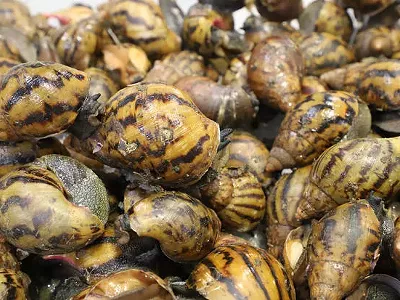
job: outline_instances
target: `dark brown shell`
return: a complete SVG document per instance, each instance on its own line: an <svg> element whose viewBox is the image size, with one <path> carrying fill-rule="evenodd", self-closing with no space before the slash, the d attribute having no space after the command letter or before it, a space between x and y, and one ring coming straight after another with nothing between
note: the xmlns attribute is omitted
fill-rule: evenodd
<svg viewBox="0 0 400 300"><path fill-rule="evenodd" d="M262 16L271 21L280 22L289 20L297 18L301 12L303 8L302 1L300 0L256 0L255 3L258 11Z"/></svg>

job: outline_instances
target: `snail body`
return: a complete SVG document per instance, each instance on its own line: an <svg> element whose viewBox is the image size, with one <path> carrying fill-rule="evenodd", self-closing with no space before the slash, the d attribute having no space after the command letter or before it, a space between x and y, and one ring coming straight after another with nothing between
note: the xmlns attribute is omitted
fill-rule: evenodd
<svg viewBox="0 0 400 300"><path fill-rule="evenodd" d="M272 36L257 44L252 53L247 70L249 86L261 102L283 111L287 111L293 108L300 98L301 88L301 78L303 74L303 59L301 53L295 43L288 38L282 37Z"/></svg>
<svg viewBox="0 0 400 300"><path fill-rule="evenodd" d="M358 199L365 199L372 190L376 195L388 200L392 199L400 189L400 185L396 179L400 171L399 158L400 152L400 138L391 138L387 139L379 138L361 138L342 142L335 145L325 151L313 164L309 183L304 190L303 197L296 213L296 217L301 220L312 218L320 215L344 203Z"/></svg>
<svg viewBox="0 0 400 300"><path fill-rule="evenodd" d="M196 182L201 178L211 165L216 154L219 143L219 125L204 116L193 103L190 97L185 93L174 87L163 84L140 83L120 90L106 104L102 125L89 140L90 145L99 159L108 165L138 172L150 180L164 184L187 184Z"/></svg>
<svg viewBox="0 0 400 300"><path fill-rule="evenodd" d="M31 63L21 64L13 68L4 76L1 87L0 96L1 100L0 105L0 141L16 141L37 138L41 138L64 131L71 126L77 117L78 111L88 94L89 88L89 80L85 73L63 65L55 63L49 63L35 62Z"/></svg>
<svg viewBox="0 0 400 300"><path fill-rule="evenodd" d="M9 173L0 180L0 204L1 208L0 221L0 230L9 243L30 253L51 254L70 252L86 245L101 235L108 217L109 206L106 189L98 177L87 167L68 157L57 155L47 155L30 164ZM67 200L66 194L71 195Z"/></svg>
<svg viewBox="0 0 400 300"><path fill-rule="evenodd" d="M313 162L323 151L344 138L364 137L369 133L371 125L371 116L367 106L361 102L354 94L336 91L314 93L301 102L296 105L292 111L288 113L282 123L270 153L267 166L267 171L275 171L296 166L304 166Z"/></svg>
<svg viewBox="0 0 400 300"><path fill-rule="evenodd" d="M342 299L352 291L373 269L373 265L379 257L379 251L382 234L379 221L373 209L365 200L354 203L347 203L340 206L325 216L319 221L313 222L308 251L309 269L308 284L309 282L310 290L311 299Z"/></svg>

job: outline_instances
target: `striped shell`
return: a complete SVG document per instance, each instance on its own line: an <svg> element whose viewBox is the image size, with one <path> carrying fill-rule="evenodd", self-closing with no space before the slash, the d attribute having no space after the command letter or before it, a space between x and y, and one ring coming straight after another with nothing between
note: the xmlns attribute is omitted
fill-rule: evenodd
<svg viewBox="0 0 400 300"><path fill-rule="evenodd" d="M31 253L46 254L63 253L73 251L86 245L101 235L104 229L104 224L108 217L109 206L106 189L100 180L90 169L68 157L56 155L47 155L28 165L23 166L1 178L0 185L0 231L6 238L8 242L15 246Z"/></svg>
<svg viewBox="0 0 400 300"><path fill-rule="evenodd" d="M261 102L284 111L290 110L300 100L301 86L301 78L303 75L303 57L296 44L290 39L286 37L272 36L257 44L253 51L250 59L248 65L247 73L249 86Z"/></svg>
<svg viewBox="0 0 400 300"><path fill-rule="evenodd" d="M376 196L389 200L393 198L400 190L400 137L387 139L379 138L370 138L358 139L342 142L333 146L327 150L314 162L310 177L310 181L304 191L303 196L297 211L296 217L301 220L317 217L341 204L358 199L365 199L371 191L374 191Z"/></svg>
<svg viewBox="0 0 400 300"><path fill-rule="evenodd" d="M84 73L72 68L56 63L50 63L34 62L30 63L21 64L11 69L5 76L1 84L0 97L0 141L16 141L37 138L41 138L64 131L74 122L78 114L78 111L88 94L89 86L89 79Z"/></svg>
<svg viewBox="0 0 400 300"><path fill-rule="evenodd" d="M298 205L301 200L304 189L308 181L309 176L311 172L311 165L295 170L291 173L282 175L279 180L275 183L274 187L267 200L267 228L266 233L268 246L267 251L276 258L280 257L282 253L282 248L287 236L291 230L300 225L300 222L295 217Z"/></svg>
<svg viewBox="0 0 400 300"><path fill-rule="evenodd" d="M381 232L380 223L370 205L364 200L354 203L347 203L340 206L328 214L319 221L313 223L308 252L309 267L308 280L311 299L329 299L338 300L343 299L347 295L371 272L379 256L379 251L381 240Z"/></svg>
<svg viewBox="0 0 400 300"><path fill-rule="evenodd" d="M207 200L210 205L217 213L221 220L224 227L228 229L235 230L241 232L246 232L255 228L261 221L264 216L266 199L261 185L255 176L240 169L232 168L223 168L219 173L216 179L210 183L201 187L201 194L203 199Z"/></svg>
<svg viewBox="0 0 400 300"><path fill-rule="evenodd" d="M28 299L28 291L27 286L28 288L29 279L24 273L17 271L8 269L0 268L0 295L1 299L25 300Z"/></svg>
<svg viewBox="0 0 400 300"><path fill-rule="evenodd" d="M90 68L85 70L85 72L90 79L90 83L89 94L94 95L100 93L100 97L96 100L104 104L119 90L118 85L110 78L106 72L100 69L96 68Z"/></svg>
<svg viewBox="0 0 400 300"><path fill-rule="evenodd" d="M128 211L130 226L139 236L144 236L153 238L159 241L162 250L166 256L175 261L182 262L196 261L204 257L213 249L221 228L221 224L215 212L204 205L198 200L180 192L160 192L151 195L135 203Z"/></svg>
<svg viewBox="0 0 400 300"><path fill-rule="evenodd" d="M398 110L400 107L400 85L399 81L400 75L400 61L396 60L386 60L388 61L377 62L369 65L364 72L357 91L361 99L365 101L368 104L382 110Z"/></svg>
<svg viewBox="0 0 400 300"><path fill-rule="evenodd" d="M107 103L102 125L91 141L96 156L108 165L132 170L140 173L152 180L164 184L189 184L198 181L205 173L211 165L216 154L219 143L219 125L204 116L193 103L189 96L174 87L162 84L144 84L140 83L120 90Z"/></svg>
<svg viewBox="0 0 400 300"><path fill-rule="evenodd" d="M367 106L360 102L354 94L338 91L314 93L301 102L296 105L292 111L287 114L280 127L279 132L275 140L268 159L267 171L276 171L296 166L304 166L311 163L326 149L345 138L365 137L369 132L371 124L371 117Z"/></svg>
<svg viewBox="0 0 400 300"><path fill-rule="evenodd" d="M306 72L307 75L319 76L323 73L343 66L353 62L355 59L354 53L349 49L347 44L341 39L329 33L313 33L304 39L300 45L301 54L303 54Z"/></svg>
<svg viewBox="0 0 400 300"><path fill-rule="evenodd" d="M34 161L36 157L36 146L34 143L27 141L21 142L0 142L0 177L5 175L11 171L14 170L27 163Z"/></svg>
<svg viewBox="0 0 400 300"><path fill-rule="evenodd" d="M224 300L247 299L295 299L295 293L292 281L280 263L273 257L260 248L255 248L249 245L237 244L236 245L222 246L217 248L199 263L194 269L186 283L189 288L194 288L204 297L211 300L226 299Z"/></svg>

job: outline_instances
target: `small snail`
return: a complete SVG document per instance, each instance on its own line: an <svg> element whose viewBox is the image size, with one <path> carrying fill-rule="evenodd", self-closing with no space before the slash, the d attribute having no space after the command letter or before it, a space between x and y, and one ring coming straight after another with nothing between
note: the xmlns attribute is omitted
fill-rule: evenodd
<svg viewBox="0 0 400 300"><path fill-rule="evenodd" d="M304 58L305 70L307 75L311 75L318 76L327 71L344 66L355 61L355 56L353 52L343 40L329 33L324 32L322 33L315 32L304 38L300 45L300 50Z"/></svg>
<svg viewBox="0 0 400 300"><path fill-rule="evenodd" d="M267 171L276 171L297 166L304 166L313 162L323 151L344 138L349 139L359 137L364 137L369 133L371 126L371 116L368 107L359 100L354 94L337 91L314 93L301 102L296 105L285 117L281 124L278 135L275 140L268 159Z"/></svg>
<svg viewBox="0 0 400 300"><path fill-rule="evenodd" d="M203 57L194 52L188 51L180 51L182 52L172 53L168 55L163 59L155 62L153 67L147 74L143 81L144 82L152 82L156 83L161 82L171 85L175 84L180 79L187 76L205 76L205 68L204 61Z"/></svg>
<svg viewBox="0 0 400 300"><path fill-rule="evenodd" d="M281 22L297 18L301 12L303 8L302 1L300 0L283 0L279 1L275 0L256 0L255 2L257 9L261 16L271 21Z"/></svg>
<svg viewBox="0 0 400 300"><path fill-rule="evenodd" d="M223 168L218 174L216 178L209 183L201 186L200 190L202 197L217 213L224 227L233 230L241 232L246 232L255 228L261 221L264 216L266 201L264 193L261 185L253 174L249 173L237 168Z"/></svg>
<svg viewBox="0 0 400 300"><path fill-rule="evenodd" d="M89 85L89 80L86 74L75 69L56 63L50 63L34 62L30 63L21 64L13 68L5 75L1 84L0 99L0 141L14 141L37 138L41 138L64 131L74 122L77 117L79 109L88 95Z"/></svg>
<svg viewBox="0 0 400 300"><path fill-rule="evenodd" d="M352 291L373 269L373 267L379 257L379 250L381 242L382 234L379 221L374 211L367 201L363 200L353 203L347 203L338 207L318 221L313 222L308 251L309 268L308 279L311 299L341 299Z"/></svg>
<svg viewBox="0 0 400 300"><path fill-rule="evenodd" d="M284 37L272 36L257 44L252 53L248 66L247 73L249 86L261 102L265 104L281 110L285 112L293 108L300 98L301 88L301 80L303 73L303 60L302 55L295 43L288 38Z"/></svg>
<svg viewBox="0 0 400 300"><path fill-rule="evenodd" d="M159 241L162 250L166 256L175 261L186 262L199 260L205 256L212 250L220 232L221 224L215 212L204 205L198 200L180 192L159 192L151 195L133 204L128 211L129 227L141 237L150 237Z"/></svg>
<svg viewBox="0 0 400 300"><path fill-rule="evenodd" d="M85 72L90 79L89 94L93 95L100 94L100 97L96 100L104 105L119 89L118 85L108 76L106 72L100 69L96 68L90 68L85 70Z"/></svg>
<svg viewBox="0 0 400 300"><path fill-rule="evenodd" d="M282 175L276 183L267 200L267 226L266 233L268 246L267 251L276 258L279 258L282 254L282 248L287 236L291 230L300 225L300 222L295 217L299 203L302 198L303 191L308 181L309 176L311 172L311 165L295 170L291 173Z"/></svg>
<svg viewBox="0 0 400 300"><path fill-rule="evenodd" d="M243 244L232 244L234 245L221 246L217 248L202 260L194 269L186 283L189 288L195 289L204 297L211 300L224 299L288 299L295 299L295 293L292 281L278 260L261 249Z"/></svg>
<svg viewBox="0 0 400 300"><path fill-rule="evenodd" d="M186 76L175 83L175 86L181 90L187 92L191 97L198 108L209 118L217 122L222 128L231 127L248 127L255 117L258 110L258 100L250 95L240 87L219 84L206 77L192 76Z"/></svg>
<svg viewBox="0 0 400 300"><path fill-rule="evenodd" d="M194 183L202 177L211 165L219 145L219 125L205 117L193 103L190 97L185 93L174 87L163 84L140 83L120 90L106 103L102 125L89 140L90 146L96 156L103 162L108 165L138 172L151 181L169 185Z"/></svg>
<svg viewBox="0 0 400 300"><path fill-rule="evenodd" d="M323 153L319 157L313 164L309 183L304 190L303 197L297 210L296 217L301 220L317 217L341 204L358 199L365 199L372 190L376 195L385 199L390 200L397 194L400 189L400 183L396 179L400 171L400 138L364 138L345 141L337 144L328 149Z"/></svg>
<svg viewBox="0 0 400 300"><path fill-rule="evenodd" d="M48 155L40 158L31 164L23 166L1 178L0 185L0 231L6 238L8 242L15 246L31 253L44 254L53 254L73 251L90 243L101 235L108 217L109 207L107 192L101 180L89 169L80 163L68 157L57 155Z"/></svg>

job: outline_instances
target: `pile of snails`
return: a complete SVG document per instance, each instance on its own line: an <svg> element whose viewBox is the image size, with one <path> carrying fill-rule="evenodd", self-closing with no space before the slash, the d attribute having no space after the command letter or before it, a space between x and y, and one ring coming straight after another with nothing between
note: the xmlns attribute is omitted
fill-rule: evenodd
<svg viewBox="0 0 400 300"><path fill-rule="evenodd" d="M400 3L389 0L328 1L317 0L306 6L299 0L228 0L199 0L185 15L174 0L110 0L95 8L79 4L55 12L32 15L26 5L16 0L0 0L0 227L0 299L74 300L87 299L400 299L400 22ZM245 8L252 13L237 32L232 13Z"/></svg>

